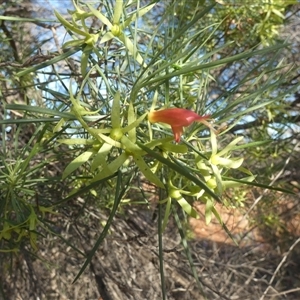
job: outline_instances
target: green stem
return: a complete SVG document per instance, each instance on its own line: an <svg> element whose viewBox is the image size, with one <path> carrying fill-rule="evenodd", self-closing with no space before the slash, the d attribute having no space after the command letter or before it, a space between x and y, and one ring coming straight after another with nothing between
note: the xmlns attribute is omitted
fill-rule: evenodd
<svg viewBox="0 0 300 300"><path fill-rule="evenodd" d="M159 254L159 258L161 283L162 299L165 300L167 299L166 296L165 279L164 274L164 270L163 251L163 242L162 237L163 233L162 224L162 205L163 204L159 203L158 208L158 234ZM160 199L162 199L162 192L163 192L161 188L160 190Z"/></svg>

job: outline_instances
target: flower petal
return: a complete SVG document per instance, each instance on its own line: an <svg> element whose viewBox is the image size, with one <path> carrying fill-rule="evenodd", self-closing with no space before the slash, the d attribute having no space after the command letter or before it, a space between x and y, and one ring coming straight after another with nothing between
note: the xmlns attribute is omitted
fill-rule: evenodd
<svg viewBox="0 0 300 300"><path fill-rule="evenodd" d="M183 127L181 126L172 126L172 130L174 135L175 140L178 144L180 142L181 136L183 132Z"/></svg>
<svg viewBox="0 0 300 300"><path fill-rule="evenodd" d="M148 118L151 123L159 122L177 126L189 126L192 122L196 121L200 122L210 117L208 116L200 116L194 112L186 109L178 108L167 108L169 109L165 109L157 111L153 111L148 114Z"/></svg>
<svg viewBox="0 0 300 300"><path fill-rule="evenodd" d="M180 141L180 138L183 132L183 127L189 126L192 122L201 122L208 127L213 130L212 126L205 120L209 118L209 116L201 116L192 111L186 109L180 108L167 108L169 109L164 109L157 111L151 111L148 115L148 119L152 124L157 122L169 124L172 128L174 135L175 141L178 142Z"/></svg>

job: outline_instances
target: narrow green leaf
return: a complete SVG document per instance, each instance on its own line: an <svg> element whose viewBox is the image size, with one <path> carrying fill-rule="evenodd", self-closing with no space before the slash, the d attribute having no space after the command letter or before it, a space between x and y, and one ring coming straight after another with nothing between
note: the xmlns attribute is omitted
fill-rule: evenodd
<svg viewBox="0 0 300 300"><path fill-rule="evenodd" d="M3 16L0 16L0 20L4 20L18 22L39 22L44 23L46 22L57 23L57 20L46 19L36 18L23 18L19 17L5 16L1 15Z"/></svg>
<svg viewBox="0 0 300 300"><path fill-rule="evenodd" d="M122 41L125 46L127 49L132 55L135 60L146 69L147 65L144 61L142 57L135 46L133 44L129 38L123 33L118 37L120 41Z"/></svg>
<svg viewBox="0 0 300 300"><path fill-rule="evenodd" d="M234 146L245 138L243 136L239 136L241 137L238 137L231 142L224 148L220 151L218 152L218 156L222 156L226 154L230 151L231 151L236 147Z"/></svg>
<svg viewBox="0 0 300 300"><path fill-rule="evenodd" d="M195 62L191 62L191 63L186 65L179 70L174 72L165 74L162 76L155 76L153 79L144 81L139 85L139 89L140 89L146 86L151 86L159 82L168 80L174 77L178 77L178 76L190 73L194 73L201 70L209 70L229 63L234 62L251 57L253 57L256 55L262 55L286 47L285 43L280 45L278 45L254 51L252 49L246 52L241 53L221 59L206 63L202 64L195 64ZM219 52L219 49L216 49L216 52Z"/></svg>
<svg viewBox="0 0 300 300"><path fill-rule="evenodd" d="M213 201L209 198L206 199L205 211L205 215L206 225L207 225L211 222L212 216Z"/></svg>
<svg viewBox="0 0 300 300"><path fill-rule="evenodd" d="M158 93L157 88L154 93L151 105L150 111L151 111L155 110L157 103L158 97Z"/></svg>
<svg viewBox="0 0 300 300"><path fill-rule="evenodd" d="M108 32L106 33L105 34L102 38L101 37L100 44L105 43L109 41L115 37L111 32Z"/></svg>
<svg viewBox="0 0 300 300"><path fill-rule="evenodd" d="M228 158L220 157L218 153L217 155L213 155L210 159L210 161L213 163L211 164L223 166L227 168L238 169L242 164L244 160L243 158Z"/></svg>
<svg viewBox="0 0 300 300"><path fill-rule="evenodd" d="M142 157L143 156L135 155L134 154L133 158L138 167L145 177L152 183L158 186L158 187L165 188L164 185L158 177L153 173L149 167L145 162Z"/></svg>
<svg viewBox="0 0 300 300"><path fill-rule="evenodd" d="M107 29L111 29L112 25L112 23L102 14L91 5L87 3L86 5L88 6L90 10L94 15L96 17L103 23L109 28Z"/></svg>
<svg viewBox="0 0 300 300"><path fill-rule="evenodd" d="M285 19L285 16L278 10L274 8L272 8L272 13L273 13L278 16L283 20Z"/></svg>
<svg viewBox="0 0 300 300"><path fill-rule="evenodd" d="M121 124L120 111L120 93L121 92L117 91L114 97L113 104L112 103L111 118L112 128L120 128Z"/></svg>
<svg viewBox="0 0 300 300"><path fill-rule="evenodd" d="M67 42L63 44L62 48L64 49L66 48L77 47L83 45L85 43L85 39L73 39L75 40L67 41Z"/></svg>
<svg viewBox="0 0 300 300"><path fill-rule="evenodd" d="M241 166L241 167L238 168L238 170L250 176L254 176L251 171Z"/></svg>
<svg viewBox="0 0 300 300"><path fill-rule="evenodd" d="M113 203L113 207L110 214L108 219L100 235L92 249L89 253L83 265L73 281L74 284L80 276L84 271L86 268L90 263L97 250L109 231L111 225L120 203L128 186L129 182L129 178L127 182L127 183L123 189L121 191L122 183L122 173L118 172L116 188L115 193L115 198Z"/></svg>
<svg viewBox="0 0 300 300"><path fill-rule="evenodd" d="M169 219L170 213L171 208L172 200L169 196L166 200L166 204L165 213L162 225L162 231L163 233L167 225ZM160 204L158 205L162 205L160 200Z"/></svg>
<svg viewBox="0 0 300 300"><path fill-rule="evenodd" d="M57 139L57 142L62 144L71 145L93 145L95 142L95 140L91 139L75 138L71 138L73 139Z"/></svg>
<svg viewBox="0 0 300 300"><path fill-rule="evenodd" d="M263 140L265 141L260 141L248 143L247 144L237 145L234 147L234 150L245 149L245 148L247 149L253 147L263 146L264 145L269 144L273 141L271 140Z"/></svg>
<svg viewBox="0 0 300 300"><path fill-rule="evenodd" d="M101 147L96 155L95 155L91 165L91 171L94 172L100 165L100 167L102 166L103 167L106 162L106 159L108 154L111 150L112 149L112 145L105 143L101 146Z"/></svg>
<svg viewBox="0 0 300 300"><path fill-rule="evenodd" d="M211 142L212 152L212 156L216 154L218 149L217 148L217 142L216 135L214 131L211 131Z"/></svg>
<svg viewBox="0 0 300 300"><path fill-rule="evenodd" d="M96 130L96 132L101 139L105 142L113 146L120 148L122 148L122 146L120 142L114 140L108 136L105 135L101 133L98 133Z"/></svg>
<svg viewBox="0 0 300 300"><path fill-rule="evenodd" d="M295 195L294 194L296 193L292 191L287 189L276 187L271 186L266 184L261 184L256 182L244 180L237 179L229 177L223 176L223 179L228 180L229 180L244 184L251 186L255 186L260 187L266 189L283 192L286 193Z"/></svg>
<svg viewBox="0 0 300 300"><path fill-rule="evenodd" d="M133 12L131 16L127 19L125 20L124 24L124 28L126 28L128 26L139 17L142 17L144 15L153 8L156 4L157 3L153 3L153 4L146 6L145 6L141 8L137 11Z"/></svg>
<svg viewBox="0 0 300 300"><path fill-rule="evenodd" d="M87 72L87 69L89 57L92 52L92 50L90 46L88 44L83 51L81 58L81 72L82 76L85 76Z"/></svg>
<svg viewBox="0 0 300 300"><path fill-rule="evenodd" d="M53 129L53 133L59 132L62 128L63 126L66 122L67 121L63 118L61 119L60 119L58 123L57 123Z"/></svg>
<svg viewBox="0 0 300 300"><path fill-rule="evenodd" d="M127 160L128 156L124 151L121 155L120 155L114 160L109 164L105 166L104 167L92 180L91 182L99 181L100 180L106 177L108 177L112 175L118 171L119 169L124 163Z"/></svg>
<svg viewBox="0 0 300 300"><path fill-rule="evenodd" d="M115 6L114 7L113 24L119 24L120 18L122 14L123 6L123 1L121 0L116 0Z"/></svg>
<svg viewBox="0 0 300 300"><path fill-rule="evenodd" d="M68 119L75 119L74 115L70 113L62 112L55 110L50 109L43 107L32 106L28 105L8 104L7 104L3 107L6 109L8 109L20 111L25 111L42 114L47 115L57 116Z"/></svg>
<svg viewBox="0 0 300 300"><path fill-rule="evenodd" d="M158 223L157 221L158 227L158 248L159 266L160 280L162 296L162 300L167 300L166 295L166 288L164 270L164 254L163 239L162 220L162 206L160 203L158 206ZM162 194L160 190L160 200L161 198L161 194Z"/></svg>
<svg viewBox="0 0 300 300"><path fill-rule="evenodd" d="M242 110L240 110L236 113L232 113L228 116L227 117L224 113L224 118L222 119L223 121L232 120L237 118L241 116L244 116L250 113L251 112L255 111L261 108L273 103L275 101L273 100L269 100L271 101L260 102L256 105L252 105L252 106L246 109ZM243 102L247 101L246 100L244 97ZM220 112L223 116L223 112L221 111Z"/></svg>
<svg viewBox="0 0 300 300"><path fill-rule="evenodd" d="M181 153L183 154L188 152L188 147L184 144L174 144L169 142L167 143L163 143L161 146L162 149L166 151L169 151L175 153Z"/></svg>
<svg viewBox="0 0 300 300"><path fill-rule="evenodd" d="M151 149L153 149L153 148L169 142L174 141L174 137L166 137L166 138L151 140L151 142L147 143L145 146Z"/></svg>
<svg viewBox="0 0 300 300"><path fill-rule="evenodd" d="M198 216L198 214L194 208L182 197L180 199L176 199L176 200L183 209L190 217L197 218Z"/></svg>
<svg viewBox="0 0 300 300"><path fill-rule="evenodd" d="M220 195L223 193L223 187L221 175L219 168L216 165L212 164L211 163L211 167L215 176L215 178L217 185L217 190Z"/></svg>
<svg viewBox="0 0 300 300"><path fill-rule="evenodd" d="M31 124L38 123L45 123L54 122L58 122L62 119L60 118L41 118L29 119L26 118L22 119L16 119L0 120L0 125L7 124L20 124L33 123Z"/></svg>
<svg viewBox="0 0 300 300"><path fill-rule="evenodd" d="M77 52L81 50L81 47L74 47L76 48L71 48L71 49L67 51L62 54L58 55L55 57L54 58L42 63L29 67L22 71L18 72L15 76L20 77L24 76L32 72L32 73L36 73L37 70L44 68L50 65L52 65L58 62L62 61L67 58L71 56Z"/></svg>
<svg viewBox="0 0 300 300"><path fill-rule="evenodd" d="M133 105L131 101L129 104L128 113L128 124L133 124L136 120L136 118ZM135 125L132 129L128 130L128 136L131 142L135 143L136 141L136 132Z"/></svg>
<svg viewBox="0 0 300 300"><path fill-rule="evenodd" d="M65 19L55 10L54 9L54 13L62 25L71 31L80 35L87 37L90 35L88 32L83 31L77 27L73 25L70 23Z"/></svg>
<svg viewBox="0 0 300 300"><path fill-rule="evenodd" d="M137 144L132 142L127 136L123 135L121 139L121 142L123 147L126 151L126 152L131 154L131 155L135 156L139 155L140 156L144 155L146 153L140 148L139 148Z"/></svg>
<svg viewBox="0 0 300 300"><path fill-rule="evenodd" d="M145 113L136 120L131 123L130 124L128 119L128 121L129 125L123 128L122 127L122 132L125 133L130 131L134 129L135 131L135 129L145 118L147 114L148 113Z"/></svg>
<svg viewBox="0 0 300 300"><path fill-rule="evenodd" d="M62 175L63 180L64 179L70 174L80 167L83 164L88 161L91 156L95 153L92 149L81 154L77 157L71 162L68 165L65 169Z"/></svg>

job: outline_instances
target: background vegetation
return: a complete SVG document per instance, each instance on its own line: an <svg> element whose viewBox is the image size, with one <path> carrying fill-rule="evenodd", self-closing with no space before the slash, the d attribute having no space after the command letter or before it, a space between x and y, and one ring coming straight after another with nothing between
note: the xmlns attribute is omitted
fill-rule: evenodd
<svg viewBox="0 0 300 300"><path fill-rule="evenodd" d="M1 147L0 154L0 249L1 277L0 296L4 299L95 299L100 296L104 299L240 299L296 299L299 295L299 265L296 258L299 253L299 102L299 4L296 0L216 1L90 1L86 2L52 1L0 1L0 44ZM202 115L210 115L215 132L197 122L186 128L180 144L174 143L170 128L160 123L151 124L146 120L149 111L168 107L188 108ZM227 218L227 212L238 215L248 224L237 232ZM218 224L227 240L217 240L210 230ZM190 219L200 218L200 225L193 226Z"/></svg>

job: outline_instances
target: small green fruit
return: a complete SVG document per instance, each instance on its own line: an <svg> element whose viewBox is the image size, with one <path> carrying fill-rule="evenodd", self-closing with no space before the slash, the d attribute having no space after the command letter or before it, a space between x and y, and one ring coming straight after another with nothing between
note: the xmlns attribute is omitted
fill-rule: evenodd
<svg viewBox="0 0 300 300"><path fill-rule="evenodd" d="M174 199L178 199L182 198L182 196L180 190L171 188L169 191L169 196Z"/></svg>
<svg viewBox="0 0 300 300"><path fill-rule="evenodd" d="M118 36L122 33L121 32L120 26L115 24L116 25L113 25L111 29L111 33L115 36Z"/></svg>
<svg viewBox="0 0 300 300"><path fill-rule="evenodd" d="M111 138L116 141L120 140L123 136L123 133L121 128L115 128L111 130L110 135Z"/></svg>

